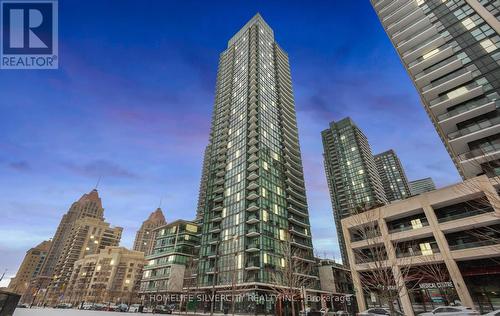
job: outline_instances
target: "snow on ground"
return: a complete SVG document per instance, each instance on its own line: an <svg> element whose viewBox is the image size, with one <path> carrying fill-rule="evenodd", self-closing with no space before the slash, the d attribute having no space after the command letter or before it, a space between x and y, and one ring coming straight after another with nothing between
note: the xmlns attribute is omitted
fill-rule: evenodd
<svg viewBox="0 0 500 316"><path fill-rule="evenodd" d="M145 315L149 314L129 313L114 312L102 311L94 311L71 309L63 309L41 308L34 308L30 309L26 308L17 308L12 316L124 316Z"/></svg>

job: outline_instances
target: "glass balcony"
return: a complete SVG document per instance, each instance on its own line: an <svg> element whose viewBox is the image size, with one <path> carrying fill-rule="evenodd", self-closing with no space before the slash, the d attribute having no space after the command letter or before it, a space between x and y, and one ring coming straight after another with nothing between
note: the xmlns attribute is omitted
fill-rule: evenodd
<svg viewBox="0 0 500 316"><path fill-rule="evenodd" d="M438 116L438 121L442 121L449 118L453 117L457 115L474 109L482 106L491 102L493 102L486 98L480 98L482 99L475 100L465 103L458 107L450 111L445 113ZM499 102L500 101L494 101L496 102L498 108Z"/></svg>
<svg viewBox="0 0 500 316"><path fill-rule="evenodd" d="M440 250L436 242L432 239L428 239L419 241L416 241L413 245L405 247L406 246L398 246L396 250L396 254L398 258L410 257L415 256L427 256L432 255L436 253L440 253Z"/></svg>
<svg viewBox="0 0 500 316"><path fill-rule="evenodd" d="M476 132L489 127L498 125L500 122L500 116L499 116L480 122L452 133L448 134L448 138L451 140Z"/></svg>
<svg viewBox="0 0 500 316"><path fill-rule="evenodd" d="M481 241L465 242L456 244L449 247L451 251L478 247L495 245L500 243L500 240L483 240Z"/></svg>
<svg viewBox="0 0 500 316"><path fill-rule="evenodd" d="M481 214L483 213L492 212L493 210L490 205L486 205L486 201L481 198L477 200L471 200L439 208L434 209L437 218L439 223L441 223L449 221Z"/></svg>
<svg viewBox="0 0 500 316"><path fill-rule="evenodd" d="M387 223L388 228L390 234L400 232L417 229L430 225L429 224L424 214L418 214L416 215L396 220Z"/></svg>
<svg viewBox="0 0 500 316"><path fill-rule="evenodd" d="M496 245L500 244L500 224L490 226L477 228L469 230L462 231L450 233L445 235L451 251L486 246Z"/></svg>
<svg viewBox="0 0 500 316"><path fill-rule="evenodd" d="M483 148L474 149L460 155L459 156L461 160L467 160L482 156L499 151L500 149L500 144L492 144L482 147Z"/></svg>
<svg viewBox="0 0 500 316"><path fill-rule="evenodd" d="M442 223L463 218L469 217L486 213L491 212L494 210L490 207L483 207L485 208L475 209L461 209L454 211L456 212L451 212L447 213L444 217L438 218L438 223Z"/></svg>

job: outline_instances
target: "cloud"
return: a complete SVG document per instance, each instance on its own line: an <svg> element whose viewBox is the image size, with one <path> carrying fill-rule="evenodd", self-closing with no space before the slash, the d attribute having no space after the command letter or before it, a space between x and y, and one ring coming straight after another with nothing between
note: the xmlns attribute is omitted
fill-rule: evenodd
<svg viewBox="0 0 500 316"><path fill-rule="evenodd" d="M64 166L69 170L75 173L83 176L96 178L100 177L121 178L127 178L132 179L139 178L138 175L124 168L113 162L105 160L96 160L80 165L73 163L64 163Z"/></svg>
<svg viewBox="0 0 500 316"><path fill-rule="evenodd" d="M28 171L30 171L32 168L30 164L26 161L22 160L24 161L20 161L12 162L8 164L9 168L13 169L14 170L23 172Z"/></svg>

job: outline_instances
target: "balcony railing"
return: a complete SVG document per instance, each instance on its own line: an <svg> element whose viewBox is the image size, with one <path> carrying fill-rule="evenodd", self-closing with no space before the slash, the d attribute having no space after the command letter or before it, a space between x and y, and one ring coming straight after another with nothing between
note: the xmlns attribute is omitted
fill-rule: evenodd
<svg viewBox="0 0 500 316"><path fill-rule="evenodd" d="M429 226L429 224L426 218L419 218L420 222L418 223L421 225L412 225L410 221L404 225L403 226L391 227L389 228L389 232L390 234L400 232L417 229L424 227Z"/></svg>
<svg viewBox="0 0 500 316"><path fill-rule="evenodd" d="M431 249L422 251L423 250L417 250L401 252L397 252L397 258L411 257L414 256L424 256L431 255L436 253L440 253L440 251L437 245L433 245Z"/></svg>
<svg viewBox="0 0 500 316"><path fill-rule="evenodd" d="M462 243L454 245L450 245L450 250L452 251L478 247L487 246L497 245L500 244L500 239L494 239L492 240L486 240L471 242Z"/></svg>
<svg viewBox="0 0 500 316"><path fill-rule="evenodd" d="M498 116L491 119L486 120L473 125L466 128L461 129L455 132L448 134L448 137L450 140L473 133L474 132L482 130L489 127L498 125L500 122L500 116Z"/></svg>
<svg viewBox="0 0 500 316"><path fill-rule="evenodd" d="M491 102L493 102L487 99L479 99L481 100L477 100L464 104L463 106L459 106L459 107L438 116L438 121L442 121L449 118L453 117L457 115L474 109L485 105ZM498 100L494 102L498 104Z"/></svg>
<svg viewBox="0 0 500 316"><path fill-rule="evenodd" d="M485 146L481 148L471 150L471 151L459 155L460 160L466 160L471 159L499 151L500 149L500 144L493 144L491 145Z"/></svg>
<svg viewBox="0 0 500 316"><path fill-rule="evenodd" d="M493 212L493 209L490 207L486 207L484 208L471 210L467 210L461 213L451 215L438 218L438 222L441 223L464 218L482 214L490 212Z"/></svg>

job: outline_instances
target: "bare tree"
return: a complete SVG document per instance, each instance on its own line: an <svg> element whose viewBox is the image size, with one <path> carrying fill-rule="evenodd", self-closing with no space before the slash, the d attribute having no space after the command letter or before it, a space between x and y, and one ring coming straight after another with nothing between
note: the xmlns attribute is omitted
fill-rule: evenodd
<svg viewBox="0 0 500 316"><path fill-rule="evenodd" d="M408 294L408 285L416 282L421 277L412 270L412 264L417 250L414 246L413 242L388 241L383 238L379 224L383 222L381 215L381 209L377 208L365 211L363 208L359 208L356 215L351 218L354 227L350 231L352 241L359 241L363 243L362 248L354 249L355 263L367 266L366 272L360 273L360 280L363 287L363 291L368 294L377 294L380 304L386 304L390 310L391 314L395 314L394 304L401 297ZM400 256L389 256L387 246L392 247Z"/></svg>
<svg viewBox="0 0 500 316"><path fill-rule="evenodd" d="M448 270L446 266L442 260L433 255L426 258L425 257L425 261L418 265L418 268L415 269L415 273L419 275L421 280L419 281L424 282L433 283L437 289L439 289L441 293L445 299L445 305L449 305L450 303L454 302L457 297L456 293L453 289L453 281Z"/></svg>
<svg viewBox="0 0 500 316"><path fill-rule="evenodd" d="M292 243L295 242L288 231L285 236L284 240L279 241L278 252L282 257L279 263L271 268L267 268L271 280L273 292L277 294L277 298L283 302L291 302L291 310L292 316L295 316L294 302L300 301L301 295L301 291L306 288L311 288L314 282L312 275L314 263L304 260L307 256L308 252Z"/></svg>
<svg viewBox="0 0 500 316"><path fill-rule="evenodd" d="M468 157L462 155L459 163L466 163L470 167L475 168L484 172L485 176L467 180L456 187L457 193L462 194L474 195L474 199L465 202L464 210L470 216L484 214L488 214L493 218L498 219L490 223L493 225L483 226L476 226L463 232L465 237L468 237L480 245L497 247L500 252L500 198L498 192L500 189L500 177L496 175L496 170L500 167L500 163L493 161L484 162L480 160L468 159ZM483 156L488 154L488 150L478 149L476 154ZM497 262L497 259L491 258Z"/></svg>

